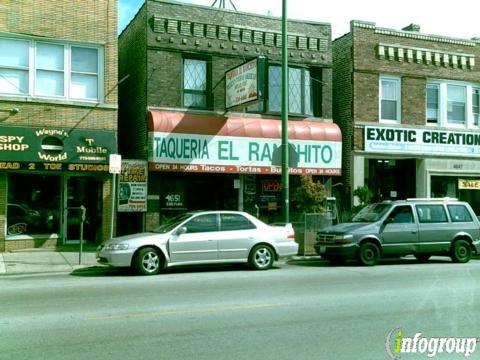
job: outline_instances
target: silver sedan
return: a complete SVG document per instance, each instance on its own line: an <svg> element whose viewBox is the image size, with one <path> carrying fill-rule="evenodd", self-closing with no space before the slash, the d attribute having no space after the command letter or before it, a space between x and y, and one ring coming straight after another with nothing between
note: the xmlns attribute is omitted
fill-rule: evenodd
<svg viewBox="0 0 480 360"><path fill-rule="evenodd" d="M290 223L284 226L272 226L264 223L248 213L235 211L204 211L184 213L175 217L151 232L123 236L111 239L100 245L97 251L97 262L117 267L132 267L138 274L152 275L167 267L182 265L226 263L249 263L254 269L263 270L270 269L276 259L297 254L298 245L294 240L294 230Z"/></svg>

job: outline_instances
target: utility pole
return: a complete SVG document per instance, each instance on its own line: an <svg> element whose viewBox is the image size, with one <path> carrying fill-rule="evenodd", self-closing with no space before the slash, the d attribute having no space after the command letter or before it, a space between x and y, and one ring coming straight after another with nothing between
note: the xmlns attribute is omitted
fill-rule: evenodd
<svg viewBox="0 0 480 360"><path fill-rule="evenodd" d="M282 151L282 163L281 176L283 211L284 222L290 222L289 213L289 157L288 134L288 107L289 101L288 97L289 93L288 82L288 56L287 52L288 46L287 11L287 0L282 0L282 63L281 61L282 69L282 106L281 110L282 126L281 125L282 133L282 141L281 145Z"/></svg>

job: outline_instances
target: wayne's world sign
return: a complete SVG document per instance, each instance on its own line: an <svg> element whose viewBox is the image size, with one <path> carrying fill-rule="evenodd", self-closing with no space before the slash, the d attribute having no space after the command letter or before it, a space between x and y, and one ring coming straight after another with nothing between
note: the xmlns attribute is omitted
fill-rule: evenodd
<svg viewBox="0 0 480 360"><path fill-rule="evenodd" d="M451 131L432 129L421 129L371 126L365 126L364 137L365 151L369 152L421 154L432 155L457 156L480 157L480 132L474 132Z"/></svg>
<svg viewBox="0 0 480 360"><path fill-rule="evenodd" d="M204 172L227 173L247 173L254 174L258 173L279 174L281 170L281 139L223 136L217 136L156 132L150 132L150 140L149 168L155 171ZM325 141L297 140L293 139L289 141L290 174L341 175L341 158L342 144L338 141Z"/></svg>
<svg viewBox="0 0 480 360"><path fill-rule="evenodd" d="M82 130L76 129L72 130L59 128L46 128L16 127L4 126L0 128L0 161L36 163L53 163L57 164L76 163L95 165L98 164L108 164L109 154L117 152L117 142L115 132L107 131Z"/></svg>

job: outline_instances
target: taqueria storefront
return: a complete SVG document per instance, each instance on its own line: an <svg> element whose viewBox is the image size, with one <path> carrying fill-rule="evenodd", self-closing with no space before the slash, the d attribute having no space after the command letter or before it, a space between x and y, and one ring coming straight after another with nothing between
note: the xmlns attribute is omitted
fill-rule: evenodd
<svg viewBox="0 0 480 360"><path fill-rule="evenodd" d="M75 129L18 127L0 127L0 251L8 251L14 249L51 246L78 242L80 238L81 206L86 209L84 222L83 239L96 244L107 237L111 220L111 191L112 177L109 173L109 155L117 152L116 132Z"/></svg>
<svg viewBox="0 0 480 360"><path fill-rule="evenodd" d="M270 222L281 221L281 123L279 119L263 118L250 114L239 114L226 116L216 115L205 115L168 111L149 111L148 116L149 144L149 171L147 229L156 226L166 218L187 210L216 209L244 210ZM289 120L290 175L309 174L324 182L341 174L341 154L342 146L340 129L334 123L308 120ZM299 181L299 176L290 176L290 188L292 211L295 206L292 196Z"/></svg>

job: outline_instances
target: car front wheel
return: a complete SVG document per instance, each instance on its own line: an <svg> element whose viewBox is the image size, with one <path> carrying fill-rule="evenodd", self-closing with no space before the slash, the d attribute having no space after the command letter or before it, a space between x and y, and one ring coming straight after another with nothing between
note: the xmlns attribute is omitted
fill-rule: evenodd
<svg viewBox="0 0 480 360"><path fill-rule="evenodd" d="M138 274L145 275L153 275L158 274L161 268L162 261L159 253L156 249L149 247L139 250L134 259L133 266L135 270Z"/></svg>
<svg viewBox="0 0 480 360"><path fill-rule="evenodd" d="M459 263L465 263L469 261L471 257L472 253L472 251L469 243L465 240L458 240L453 243L451 250L451 257L454 262Z"/></svg>
<svg viewBox="0 0 480 360"><path fill-rule="evenodd" d="M274 253L271 247L267 245L256 245L252 250L249 257L249 262L252 267L257 270L265 270L271 268L273 264L274 260Z"/></svg>
<svg viewBox="0 0 480 360"><path fill-rule="evenodd" d="M373 266L377 264L379 260L380 256L380 252L379 248L376 244L369 242L367 242L360 245L359 253L359 257L358 255L359 260L362 265L371 266Z"/></svg>

